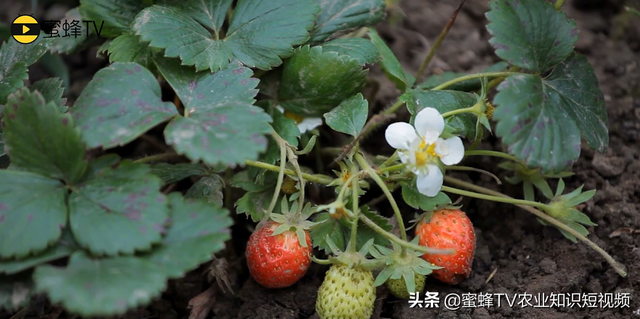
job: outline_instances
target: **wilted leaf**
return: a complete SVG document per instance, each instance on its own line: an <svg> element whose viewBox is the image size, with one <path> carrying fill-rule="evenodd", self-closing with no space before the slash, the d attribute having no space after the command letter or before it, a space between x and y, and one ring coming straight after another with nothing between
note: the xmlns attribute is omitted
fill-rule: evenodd
<svg viewBox="0 0 640 319"><path fill-rule="evenodd" d="M33 276L38 291L46 293L52 302L62 304L66 310L80 315L84 317L107 316L122 314L128 310L148 303L166 288L166 274L160 265L148 260L131 256L122 256L100 259L92 259L83 252L77 252L72 255L66 268L55 267L48 265L38 266Z"/></svg>
<svg viewBox="0 0 640 319"><path fill-rule="evenodd" d="M69 198L70 220L70 225L78 244L95 254L112 256L121 253L130 254L138 250L149 250L152 244L160 242L164 224L168 216L168 210L165 197L159 190L162 184L160 178L151 174L148 166L125 161L118 163L118 157L112 154L101 157L91 163L89 175L86 182L74 189Z"/></svg>
<svg viewBox="0 0 640 319"><path fill-rule="evenodd" d="M0 170L0 230L0 258L23 258L34 252L40 252L57 241L62 233L62 228L67 224L67 207L65 201L67 191L61 182L28 172L9 170Z"/></svg>
<svg viewBox="0 0 640 319"><path fill-rule="evenodd" d="M25 170L57 179L62 179L69 183L76 183L83 175L88 164L85 158L85 148L80 136L76 130L71 116L67 114L61 114L58 106L51 102L46 104L42 95L37 92L32 93L28 89L24 88L10 95L4 113L4 140L6 144L5 148L13 163Z"/></svg>
<svg viewBox="0 0 640 319"><path fill-rule="evenodd" d="M161 98L161 89L154 75L149 71L137 63L125 63L117 62L97 72L92 80L84 89L71 110L78 127L82 130L83 139L90 148L100 147L109 148L126 144L132 141L152 128L178 114L175 107L171 102L163 102Z"/></svg>
<svg viewBox="0 0 640 319"><path fill-rule="evenodd" d="M180 66L179 61L164 59L156 63L160 72L167 80L185 105L186 117L178 117L168 124L164 132L167 143L173 146L178 153L184 154L193 160L201 160L210 165L222 164L231 165L243 164L246 159L256 159L259 153L266 149L267 141L264 135L272 130L268 124L272 119L260 108L252 105L255 100L257 80L251 78L251 69L234 64L215 73L205 72L196 73L193 68Z"/></svg>
<svg viewBox="0 0 640 319"><path fill-rule="evenodd" d="M173 193L168 196L170 205L171 225L160 246L156 248L146 257L155 264L161 266L165 274L170 278L180 278L187 272L196 268L201 264L212 259L213 254L223 249L225 241L230 238L229 227L234 223L229 216L229 211L221 206L213 205L202 200L190 199L183 199L179 193Z"/></svg>
<svg viewBox="0 0 640 319"><path fill-rule="evenodd" d="M568 19L564 12L557 10L551 2L535 0L494 0L490 2L491 9L486 15L489 20L487 28L493 37L489 41L495 49L496 55L513 65L538 72L543 72L561 61L572 53L574 45L578 39L578 32L575 22Z"/></svg>
<svg viewBox="0 0 640 319"><path fill-rule="evenodd" d="M96 28L100 32L100 36L105 36L104 32L102 32L105 28L103 24L102 24L104 20L98 20L90 21L89 19L82 17L79 11L79 6L68 11L62 19L54 21L55 23L50 33L52 36L56 34L60 36L54 38L49 49L51 53L62 53L71 54L84 45L92 42L98 39ZM82 34L76 37L72 36L69 29L69 25L75 21L79 21L78 25L81 27ZM110 1L101 1L104 3ZM68 26L64 26L66 22ZM108 22L103 23L108 24Z"/></svg>
<svg viewBox="0 0 640 319"><path fill-rule="evenodd" d="M335 32L343 31L366 26L372 26L379 22L384 18L385 12L385 0L316 0L321 8L317 23L315 27L311 32L311 37L310 42L321 42L332 36Z"/></svg>
<svg viewBox="0 0 640 319"><path fill-rule="evenodd" d="M180 57L184 65L195 65L197 71L209 69L214 72L226 68L231 60L237 59L247 66L267 70L282 63L281 59L290 56L292 52L292 46L302 44L309 38L308 31L314 25L315 16L319 9L314 0L283 0L279 1L239 0L233 11L225 37L221 38L219 27L222 23L222 17L228 12L231 1L213 3L207 0L207 7L213 19L204 22L209 27L215 26L213 35L201 24L203 15L199 14L192 17L193 9L184 10L184 5L174 6L163 6L157 5L144 9L137 17L132 27L134 31L153 47L165 49L165 57Z"/></svg>
<svg viewBox="0 0 640 319"><path fill-rule="evenodd" d="M185 195L186 198L198 198L203 199L210 204L216 204L222 207L223 203L223 195L222 191L224 187L224 181L218 174L214 174L209 176L205 176L201 178L195 183L191 186Z"/></svg>
<svg viewBox="0 0 640 319"><path fill-rule="evenodd" d="M305 46L297 49L292 57L285 62L279 94L280 105L286 110L302 116L318 117L336 107L344 100L359 92L364 85L367 71L362 69L357 60L344 58L334 52L323 52L323 48L319 46L313 47Z"/></svg>
<svg viewBox="0 0 640 319"><path fill-rule="evenodd" d="M418 112L427 107L435 108L441 113L443 113L457 109L469 107L473 106L478 100L473 94L459 91L423 91L410 89L400 97L406 102L407 107L411 115L412 124ZM455 129L455 133L471 139L475 139L476 129L476 118L473 114L467 113L452 116L448 121L449 126Z"/></svg>
<svg viewBox="0 0 640 319"><path fill-rule="evenodd" d="M33 283L29 274L23 274L17 275L10 276L0 275L0 310L5 310L11 313L17 311L28 304L33 293Z"/></svg>
<svg viewBox="0 0 640 319"><path fill-rule="evenodd" d="M497 107L493 117L498 121L496 132L509 147L509 152L525 162L530 167L541 167L544 174L558 172L571 166L580 155L581 133L590 146L602 152L608 145L607 115L603 96L597 84L597 79L592 68L584 56L576 55L568 58L556 66L548 76L544 78L534 75L523 74L510 76L499 86L499 92L493 100Z"/></svg>
<svg viewBox="0 0 640 319"><path fill-rule="evenodd" d="M337 107L324 115L327 124L336 131L348 134L355 137L360 133L366 122L368 115L368 101L366 101L360 92L354 96L345 100Z"/></svg>

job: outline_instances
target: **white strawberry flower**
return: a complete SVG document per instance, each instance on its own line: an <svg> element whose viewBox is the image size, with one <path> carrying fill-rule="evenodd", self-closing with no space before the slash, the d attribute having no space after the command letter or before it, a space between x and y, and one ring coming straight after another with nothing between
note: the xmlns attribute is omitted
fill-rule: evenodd
<svg viewBox="0 0 640 319"><path fill-rule="evenodd" d="M415 118L415 127L407 123L399 122L389 125L385 133L385 137L390 146L398 150L399 157L417 177L417 187L421 194L431 197L436 196L442 188L444 177L440 165L454 165L460 162L464 156L464 147L461 139L456 136L445 139L440 137L445 127L444 117L434 108L425 108L418 113Z"/></svg>
<svg viewBox="0 0 640 319"><path fill-rule="evenodd" d="M288 118L294 120L301 134L303 134L308 131L310 131L323 124L322 118L318 117L304 117L294 113L285 110L281 107L277 105L277 109L281 112Z"/></svg>

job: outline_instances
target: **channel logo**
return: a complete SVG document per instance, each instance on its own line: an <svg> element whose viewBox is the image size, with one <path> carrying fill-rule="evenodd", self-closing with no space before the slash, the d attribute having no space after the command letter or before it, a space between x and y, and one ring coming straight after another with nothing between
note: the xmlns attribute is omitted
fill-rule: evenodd
<svg viewBox="0 0 640 319"><path fill-rule="evenodd" d="M39 24L37 20L33 17L29 15L21 15L14 20L11 25L11 33L13 38L18 42L22 44L28 44L33 42L39 37L41 29Z"/></svg>

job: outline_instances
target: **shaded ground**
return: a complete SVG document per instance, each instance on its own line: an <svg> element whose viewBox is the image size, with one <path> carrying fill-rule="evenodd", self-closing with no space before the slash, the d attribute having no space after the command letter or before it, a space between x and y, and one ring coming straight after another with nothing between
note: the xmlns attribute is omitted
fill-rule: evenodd
<svg viewBox="0 0 640 319"><path fill-rule="evenodd" d="M614 19L623 1L566 1L565 10L571 18L576 19L581 32L577 50L586 55L594 67L607 101L611 142L607 154L598 154L583 146L583 157L574 167L576 175L565 180L570 190L584 183L586 189L599 189L598 194L582 209L598 226L592 229L590 238L628 268L629 278L620 278L603 258L583 244L574 244L562 237L557 230L542 226L527 212L511 206L465 199L464 207L475 226L477 237L477 252L471 277L456 287L442 285L430 278L427 283L427 290L441 293L506 294L512 299L515 294L562 293L631 293L630 308L612 309L569 307L553 309L502 305L485 308L469 308L454 310L409 308L407 302L394 299L382 287L378 291L377 308L373 318L409 319L414 318L472 318L477 319L500 318L640 318L634 311L640 308L638 289L640 279L640 19L636 19L625 29L619 28ZM217 290L217 301L209 318L316 318L314 307L316 293L327 267L313 266L306 277L292 287L280 290L265 290L249 278L243 257L244 247L251 226L238 217L234 232L234 240L221 255L231 262L230 278L236 296L226 295ZM408 70L417 70L431 43L435 40L454 8L452 0L404 0L401 7L406 15L396 26L381 24L378 29ZM454 71L477 71L497 61L489 44L485 24L486 1L474 0L467 3L432 64L431 72ZM203 266L184 279L172 282L163 297L145 309L130 312L122 318L186 318L188 301L208 288ZM91 49L66 59L72 71L71 98L80 91L103 62L95 58L95 49ZM378 109L390 104L399 94L377 69L371 71L382 84L376 105ZM497 186L491 180L473 174L466 178L478 184L504 191L513 196L521 196L517 187ZM34 304L26 318L55 318L52 308L44 302ZM492 161L477 159L468 163L501 174ZM364 147L380 147L381 137L372 136ZM134 146L131 151L144 152L143 146ZM377 210L391 213L385 203ZM414 213L407 208L408 217ZM61 318L72 318L62 313Z"/></svg>

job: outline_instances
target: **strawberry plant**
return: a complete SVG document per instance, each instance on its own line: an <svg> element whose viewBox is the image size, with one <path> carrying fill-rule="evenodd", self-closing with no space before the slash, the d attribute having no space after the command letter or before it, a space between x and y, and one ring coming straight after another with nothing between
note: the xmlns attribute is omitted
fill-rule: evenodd
<svg viewBox="0 0 640 319"><path fill-rule="evenodd" d="M578 207L593 197L596 190L566 190L563 181L580 155L582 139L593 149L604 153L609 143L605 102L588 59L573 50L580 32L561 10L564 1L518 0L491 0L487 27L495 53L503 61L476 74L447 73L427 76L428 65L459 12L459 7L418 70L406 70L373 27L385 17L385 0L182 0L83 0L66 15L105 22L100 37L50 39L43 37L28 45L9 39L0 46L0 154L7 163L0 172L0 308L16 310L40 293L70 312L85 316L112 316L149 303L166 289L168 280L179 278L209 261L225 247L236 214L246 217L256 227L247 244L246 260L251 276L260 284L271 289L289 287L303 277L312 262L329 266L315 306L320 318L371 317L377 286L386 284L398 299L424 288L426 275L454 285L470 275L476 239L470 220L451 199L452 195L515 205L535 215L545 225L557 228L569 241L583 242L601 254L621 276L626 276L625 268L589 239L589 227L596 226ZM67 103L62 80L54 77L29 83L28 68L46 54L70 54L88 45L101 41L100 52L110 63L95 74L74 103ZM516 198L451 176L450 171L491 173L462 164L471 156L487 156L503 161L499 166L514 173L504 180L522 187L524 198ZM393 104L374 115L369 72L376 63L401 93ZM122 148L150 138L164 139L159 151L144 156L122 156ZM377 148L367 148L361 143L387 124ZM491 133L502 139L500 149L478 148ZM387 215L376 203L363 200L375 195L388 202L393 212ZM412 223L404 221L415 211L401 211L399 200L420 213ZM410 118L398 118L399 110L406 107ZM389 216L394 215L398 232L394 234ZM409 227L417 227L414 239L407 234ZM555 193L547 181L558 179Z"/></svg>

